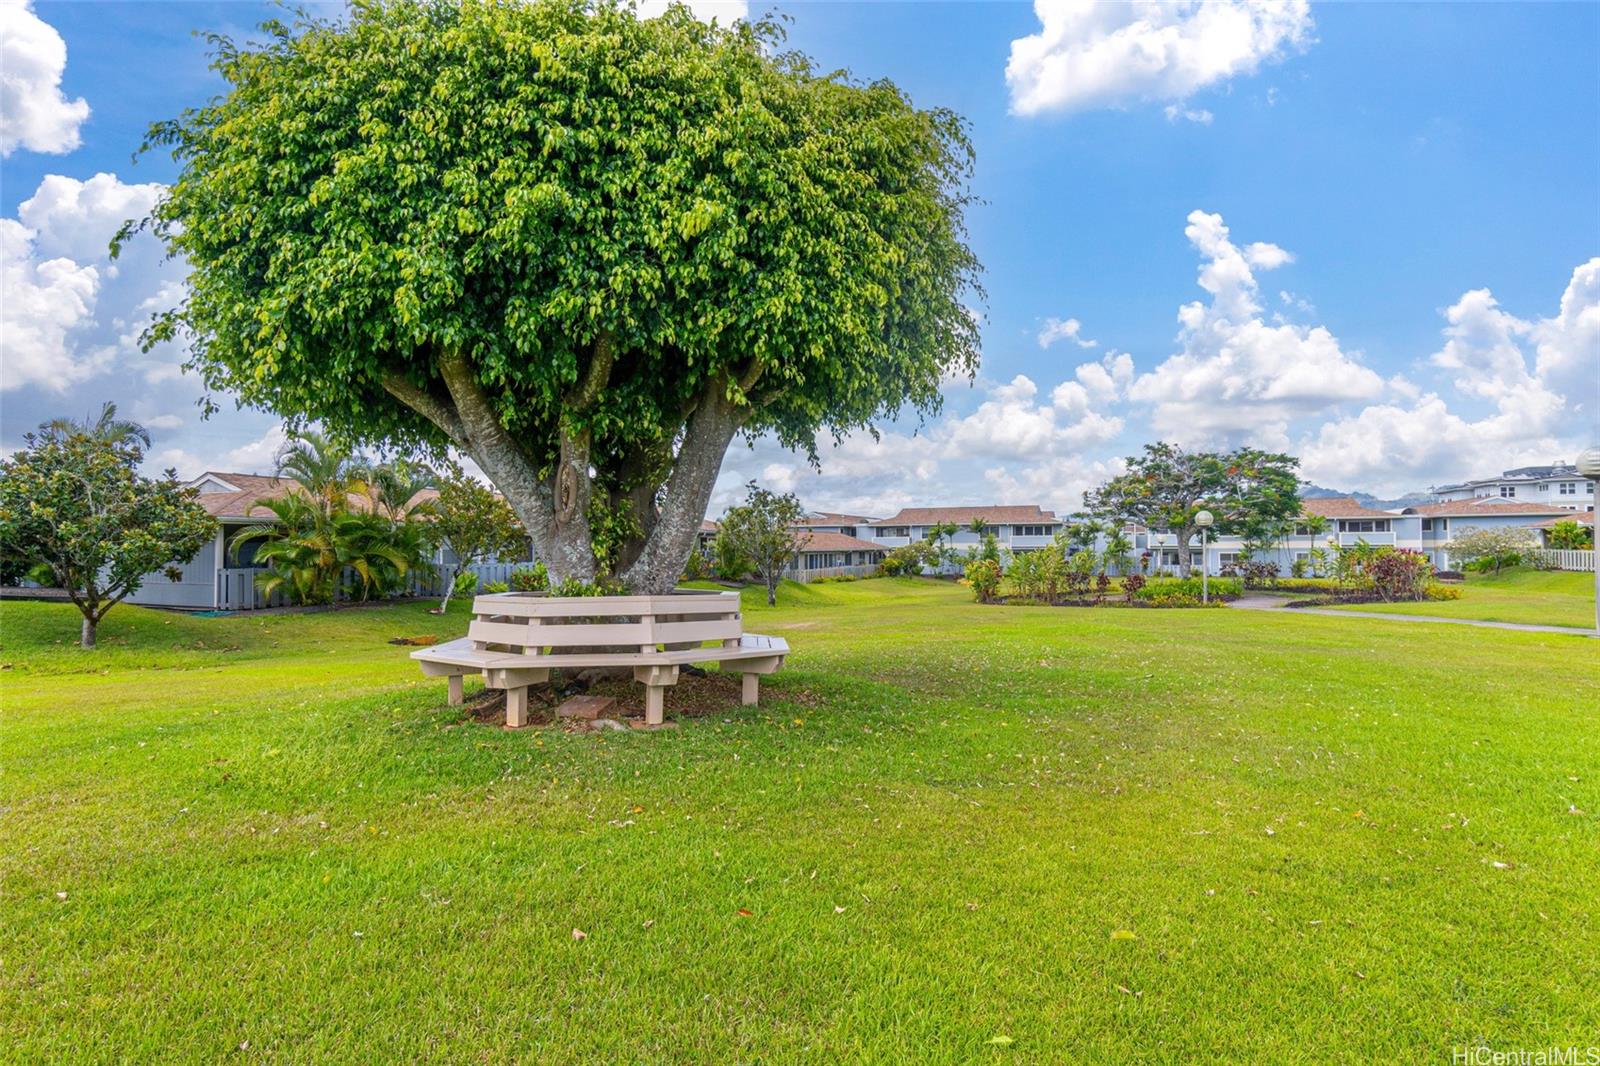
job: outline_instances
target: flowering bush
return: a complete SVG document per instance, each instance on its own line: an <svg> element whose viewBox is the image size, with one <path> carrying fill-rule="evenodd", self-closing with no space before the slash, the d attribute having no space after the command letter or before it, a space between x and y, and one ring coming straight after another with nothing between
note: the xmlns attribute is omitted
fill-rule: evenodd
<svg viewBox="0 0 1600 1066"><path fill-rule="evenodd" d="M549 575L547 566L542 561L536 563L531 567L516 567L510 575L510 587L520 592L543 592L549 589Z"/></svg>
<svg viewBox="0 0 1600 1066"><path fill-rule="evenodd" d="M1146 578L1139 574L1132 574L1122 579L1125 601L1129 603L1133 602L1140 590L1146 583Z"/></svg>
<svg viewBox="0 0 1600 1066"><path fill-rule="evenodd" d="M1383 548L1376 551L1366 566L1365 571L1374 591L1386 601L1423 599L1423 591L1433 574L1433 566L1424 554L1408 549Z"/></svg>

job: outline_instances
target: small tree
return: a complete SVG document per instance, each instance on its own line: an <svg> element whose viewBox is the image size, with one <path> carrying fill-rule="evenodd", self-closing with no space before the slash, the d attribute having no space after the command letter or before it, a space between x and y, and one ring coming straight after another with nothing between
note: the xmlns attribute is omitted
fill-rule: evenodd
<svg viewBox="0 0 1600 1066"><path fill-rule="evenodd" d="M1548 543L1552 549L1563 550L1585 550L1593 547L1593 527L1584 525L1575 520L1568 519L1559 521L1549 528L1547 535Z"/></svg>
<svg viewBox="0 0 1600 1066"><path fill-rule="evenodd" d="M787 562L809 542L809 534L795 530L806 514L794 494L777 495L750 481L745 504L731 508L721 521L719 539L725 535L733 549L750 560L752 568L765 585L769 607L776 604L776 590Z"/></svg>
<svg viewBox="0 0 1600 1066"><path fill-rule="evenodd" d="M454 591L457 576L472 565L490 557L515 554L520 556L524 550L525 538L512 509L504 499L480 482L456 468L438 481L438 497L431 510L434 534L456 557L455 563L446 569L445 594L440 609L445 610Z"/></svg>
<svg viewBox="0 0 1600 1066"><path fill-rule="evenodd" d="M160 480L141 477L136 468L144 456L138 434L105 435L65 427L25 436L23 450L0 464L0 549L48 567L55 583L65 590L82 615L81 647L95 647L97 626L109 609L139 588L150 573L192 560L215 535L216 523L169 469Z"/></svg>
<svg viewBox="0 0 1600 1066"><path fill-rule="evenodd" d="M973 590L979 603L993 603L997 597L1002 579L1002 570L997 560L979 557L965 566L965 578Z"/></svg>
<svg viewBox="0 0 1600 1066"><path fill-rule="evenodd" d="M1482 570L1492 570L1497 576L1504 566L1514 566L1521 562L1524 554L1537 546L1533 535L1529 530L1519 527L1470 528L1453 538L1445 547L1452 561L1462 566Z"/></svg>

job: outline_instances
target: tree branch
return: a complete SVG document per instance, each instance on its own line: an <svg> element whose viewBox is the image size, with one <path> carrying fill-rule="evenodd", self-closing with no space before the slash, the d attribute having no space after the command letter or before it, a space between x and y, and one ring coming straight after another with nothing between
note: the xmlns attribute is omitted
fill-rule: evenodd
<svg viewBox="0 0 1600 1066"><path fill-rule="evenodd" d="M566 396L566 404L569 408L581 411L591 407L608 384L615 359L615 336L608 330L602 330L591 347L591 358L588 370L580 384Z"/></svg>
<svg viewBox="0 0 1600 1066"><path fill-rule="evenodd" d="M381 383L383 388L402 403L429 420L454 441L461 443L466 435L465 427L456 411L450 406L415 385L403 375L391 373L385 376Z"/></svg>

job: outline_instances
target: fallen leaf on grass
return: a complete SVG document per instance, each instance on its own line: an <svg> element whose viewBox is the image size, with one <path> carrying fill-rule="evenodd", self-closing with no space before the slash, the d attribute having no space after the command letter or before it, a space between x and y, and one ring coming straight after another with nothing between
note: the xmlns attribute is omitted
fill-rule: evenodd
<svg viewBox="0 0 1600 1066"><path fill-rule="evenodd" d="M737 915L741 917L752 917L754 913L750 910L742 907L737 910Z"/></svg>
<svg viewBox="0 0 1600 1066"><path fill-rule="evenodd" d="M55 893L56 900L65 901L68 899L68 893L64 891L59 891Z"/></svg>
<svg viewBox="0 0 1600 1066"><path fill-rule="evenodd" d="M631 808L631 813L643 813L646 809L640 805L636 805Z"/></svg>
<svg viewBox="0 0 1600 1066"><path fill-rule="evenodd" d="M1008 1035L1001 1034L990 1038L987 1042L988 1045L997 1046L1008 1046L1014 1043L1014 1038Z"/></svg>
<svg viewBox="0 0 1600 1066"><path fill-rule="evenodd" d="M571 934L573 939L580 942L586 940L588 936L587 933L578 928L574 927Z"/></svg>
<svg viewBox="0 0 1600 1066"><path fill-rule="evenodd" d="M834 908L834 913L838 914L843 913L847 910L844 906L836 905Z"/></svg>
<svg viewBox="0 0 1600 1066"><path fill-rule="evenodd" d="M1125 929L1119 929L1112 932L1110 936L1110 940L1137 940L1138 936L1133 931Z"/></svg>
<svg viewBox="0 0 1600 1066"><path fill-rule="evenodd" d="M648 929L652 927L655 923L655 919L648 919L644 921L643 926L644 929Z"/></svg>

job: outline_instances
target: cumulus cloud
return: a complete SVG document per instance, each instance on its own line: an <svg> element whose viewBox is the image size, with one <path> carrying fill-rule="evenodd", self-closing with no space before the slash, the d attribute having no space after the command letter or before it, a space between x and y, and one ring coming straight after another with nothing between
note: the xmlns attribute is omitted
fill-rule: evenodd
<svg viewBox="0 0 1600 1066"><path fill-rule="evenodd" d="M1013 41L1006 71L1013 113L1024 115L1126 106L1138 102L1170 102L1180 105L1195 93L1253 72L1263 63L1303 49L1310 44L1313 24L1307 0L1133 0L1123 3L1098 3L1093 0L1035 0L1034 8L1041 25L1040 32ZM1167 117L1189 117L1189 108L1174 108Z"/></svg>
<svg viewBox="0 0 1600 1066"><path fill-rule="evenodd" d="M1327 327L1265 321L1255 271L1272 269L1292 261L1291 254L1275 245L1257 241L1242 248L1234 244L1221 216L1196 210L1189 215L1185 234L1203 259L1198 283L1210 296L1210 302L1195 301L1179 308L1179 351L1131 384L1129 397L1150 407L1154 435L1188 445L1227 445L1250 442L1275 448L1288 445L1292 422L1342 403L1376 399L1383 393L1384 379L1343 349Z"/></svg>
<svg viewBox="0 0 1600 1066"><path fill-rule="evenodd" d="M164 262L158 244L147 236L134 241L120 261L109 260L108 241L125 219L146 213L163 189L158 184L124 184L111 174L98 174L87 181L48 175L30 198L20 203L16 219L0 219L0 269L3 273L6 297L0 305L0 341L4 370L0 388L9 391L31 386L55 394L107 370L122 357L143 363L177 366L174 352L150 357L138 353L137 336L152 312L181 291L182 266Z"/></svg>
<svg viewBox="0 0 1600 1066"><path fill-rule="evenodd" d="M85 99L67 100L61 92L60 84L68 56L64 40L56 30L35 15L31 2L0 1L0 156L10 156L18 147L38 152L56 154L72 151L81 143L79 128L91 112Z"/></svg>
<svg viewBox="0 0 1600 1066"><path fill-rule="evenodd" d="M1213 113L1209 109L1184 107L1175 104L1164 107L1164 113L1169 122L1174 122L1181 118L1187 121L1203 125L1210 125L1214 119Z"/></svg>
<svg viewBox="0 0 1600 1066"><path fill-rule="evenodd" d="M1092 402L1084 385L1077 381L1064 382L1052 390L1048 402L1040 402L1038 386L1026 375L1018 375L1007 383L990 387L990 397L968 416L948 419L930 435L942 448L942 454L953 458L978 456L1002 459L1036 460L1103 443L1117 436L1124 427L1120 416L1105 414Z"/></svg>
<svg viewBox="0 0 1600 1066"><path fill-rule="evenodd" d="M714 21L723 26L748 17L748 0L675 0L687 6L695 17L706 22ZM654 18L664 13L672 0L639 0L637 10L640 18Z"/></svg>
<svg viewBox="0 0 1600 1066"><path fill-rule="evenodd" d="M1489 469L1548 462L1586 444L1595 427L1600 373L1600 257L1576 267L1553 317L1527 321L1503 309L1488 288L1469 291L1445 311L1444 346L1428 361L1449 374L1453 386L1466 402L1487 408L1471 415L1456 411L1436 392L1422 393L1404 378L1391 379L1391 391L1408 402L1371 405L1352 415L1332 420L1307 434L1299 446L1305 475L1324 484L1360 485L1387 494L1416 489L1423 480L1438 483L1464 478Z"/></svg>
<svg viewBox="0 0 1600 1066"><path fill-rule="evenodd" d="M1095 348L1099 342L1081 337L1081 323L1075 318L1062 319L1050 316L1044 323L1036 337L1040 348L1046 348L1063 339L1069 339L1082 348Z"/></svg>

